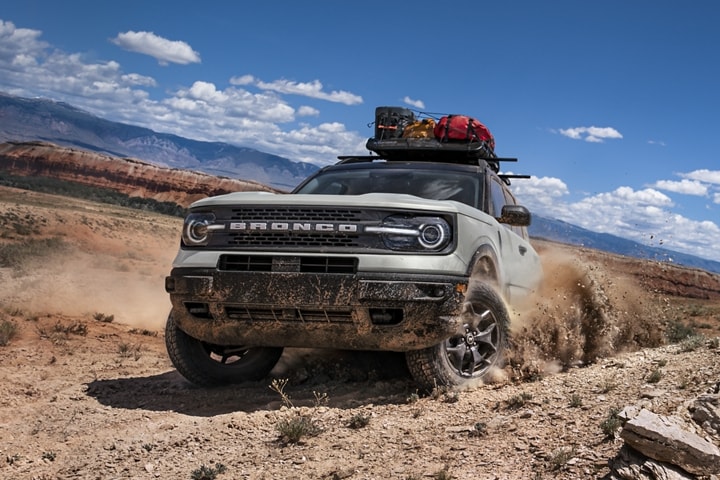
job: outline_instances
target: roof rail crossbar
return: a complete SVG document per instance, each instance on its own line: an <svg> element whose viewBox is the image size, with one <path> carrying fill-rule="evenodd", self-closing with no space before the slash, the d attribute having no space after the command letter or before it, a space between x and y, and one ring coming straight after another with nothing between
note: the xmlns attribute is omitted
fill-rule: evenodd
<svg viewBox="0 0 720 480"><path fill-rule="evenodd" d="M336 157L341 161L337 163L342 164L351 163L370 162L380 159L384 159L386 157L374 155L344 155Z"/></svg>
<svg viewBox="0 0 720 480"><path fill-rule="evenodd" d="M514 178L523 179L527 179L531 178L531 175L510 174L499 174L499 177L504 178L512 179Z"/></svg>
<svg viewBox="0 0 720 480"><path fill-rule="evenodd" d="M505 184L509 186L511 183L511 179L528 179L532 177L530 175L508 174L499 174L498 176Z"/></svg>

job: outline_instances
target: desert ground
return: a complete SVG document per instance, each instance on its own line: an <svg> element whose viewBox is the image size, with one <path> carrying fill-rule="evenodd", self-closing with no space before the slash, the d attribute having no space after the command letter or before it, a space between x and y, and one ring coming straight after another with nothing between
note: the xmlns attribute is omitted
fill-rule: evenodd
<svg viewBox="0 0 720 480"><path fill-rule="evenodd" d="M163 328L170 305L162 285L177 250L181 218L8 188L0 188L0 355L0 478L5 479L465 479L545 479L610 478L610 463L624 446L612 421L614 413L628 405L689 419L688 406L700 394L720 391L720 291L706 274L670 271L664 263L626 259L587 250L535 241L546 268L547 282L535 301L513 315L513 341L504 366L483 384L464 391L437 390L428 395L417 393L399 354L288 349L274 371L264 381L212 389L197 388L187 383L173 368L164 349ZM720 446L719 436L703 433L704 437ZM684 278L668 289L669 278ZM701 289L690 280L701 278Z"/></svg>

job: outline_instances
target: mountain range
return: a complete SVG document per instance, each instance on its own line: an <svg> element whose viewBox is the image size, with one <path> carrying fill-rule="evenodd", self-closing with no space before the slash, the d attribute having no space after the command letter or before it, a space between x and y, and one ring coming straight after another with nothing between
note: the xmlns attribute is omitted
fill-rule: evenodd
<svg viewBox="0 0 720 480"><path fill-rule="evenodd" d="M0 93L0 142L47 142L66 147L71 147L120 158L129 157L156 165L182 170L190 170L220 177L253 181L284 191L289 191L303 179L318 169L317 165L299 162L253 149L236 146L227 143L197 141L170 134L159 133L146 128L106 120L67 104L45 99L29 99ZM720 274L720 262L642 244L609 234L593 232L565 222L535 215L528 231L532 237L591 248L632 257L672 263Z"/></svg>
<svg viewBox="0 0 720 480"><path fill-rule="evenodd" d="M531 237L539 238L603 251L631 257L675 264L693 268L698 268L715 273L720 273L720 262L715 261L658 247L646 245L610 234L594 232L568 223L560 220L547 218L537 215L533 215L532 222L528 230Z"/></svg>
<svg viewBox="0 0 720 480"><path fill-rule="evenodd" d="M149 129L106 120L67 104L44 99L29 99L0 93L0 142L13 141L44 141L63 146L73 147L118 157L130 157L167 167L192 170L222 177L239 178L259 182L281 190L289 190L320 167L309 163L294 162L288 159L253 149L235 146L227 143L197 141L170 134L159 133Z"/></svg>

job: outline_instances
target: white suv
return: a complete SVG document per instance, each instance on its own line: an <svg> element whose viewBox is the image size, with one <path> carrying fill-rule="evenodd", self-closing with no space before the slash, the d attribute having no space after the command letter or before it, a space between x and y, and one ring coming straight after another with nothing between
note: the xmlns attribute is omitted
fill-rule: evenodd
<svg viewBox="0 0 720 480"><path fill-rule="evenodd" d="M508 333L509 319L505 302L514 303L536 287L542 275L539 258L528 240L526 227L531 222L528 210L517 204L508 188L510 176L498 174L498 159L478 159L448 162L440 158L413 157L411 152L398 159L377 156L344 157L335 165L320 170L288 194L242 192L204 199L192 204L185 220L181 246L165 285L173 306L166 327L166 343L172 363L187 380L199 385L213 385L261 379L274 367L285 347L302 347L405 352L408 367L419 387L428 390L438 386L460 386L483 376L501 360Z"/></svg>

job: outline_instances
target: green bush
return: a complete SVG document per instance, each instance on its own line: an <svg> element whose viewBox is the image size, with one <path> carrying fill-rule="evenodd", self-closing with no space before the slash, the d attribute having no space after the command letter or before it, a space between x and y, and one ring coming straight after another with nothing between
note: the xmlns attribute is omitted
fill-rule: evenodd
<svg viewBox="0 0 720 480"><path fill-rule="evenodd" d="M600 428L607 438L614 438L615 435L618 429L622 426L622 422L619 415L620 413L620 409L612 408L609 413L605 420L600 424Z"/></svg>
<svg viewBox="0 0 720 480"><path fill-rule="evenodd" d="M684 324L678 320L674 320L669 323L666 330L666 337L669 343L674 344L678 343L686 339L695 335L695 332L693 328Z"/></svg>
<svg viewBox="0 0 720 480"><path fill-rule="evenodd" d="M519 409L523 407L529 401L533 398L531 394L524 392L514 396L507 400L507 409Z"/></svg>
<svg viewBox="0 0 720 480"><path fill-rule="evenodd" d="M0 346L7 346L17 333L17 325L13 322L6 320L2 320L0 323Z"/></svg>
<svg viewBox="0 0 720 480"><path fill-rule="evenodd" d="M213 467L209 467L205 465L201 465L201 467L193 471L191 475L191 480L212 480L216 479L217 475L226 472L226 468L224 464L218 463Z"/></svg>
<svg viewBox="0 0 720 480"><path fill-rule="evenodd" d="M354 429L358 429L363 428L369 424L372 416L360 413L359 413L352 416L348 423L348 427Z"/></svg>
<svg viewBox="0 0 720 480"><path fill-rule="evenodd" d="M280 439L282 443L291 444L295 444L301 441L305 437L311 437L316 436L321 433L321 429L310 415L292 415L282 419L276 424L276 429L280 435Z"/></svg>
<svg viewBox="0 0 720 480"><path fill-rule="evenodd" d="M650 373L646 379L647 384L648 383L658 383L662 378L662 371L658 369L657 369Z"/></svg>
<svg viewBox="0 0 720 480"><path fill-rule="evenodd" d="M687 337L681 341L679 345L681 352L690 352L695 351L704 346L706 340L704 336L695 334Z"/></svg>
<svg viewBox="0 0 720 480"><path fill-rule="evenodd" d="M107 315L103 313L99 312L96 312L93 316L94 319L99 322L106 323L110 323L114 321L114 315Z"/></svg>

